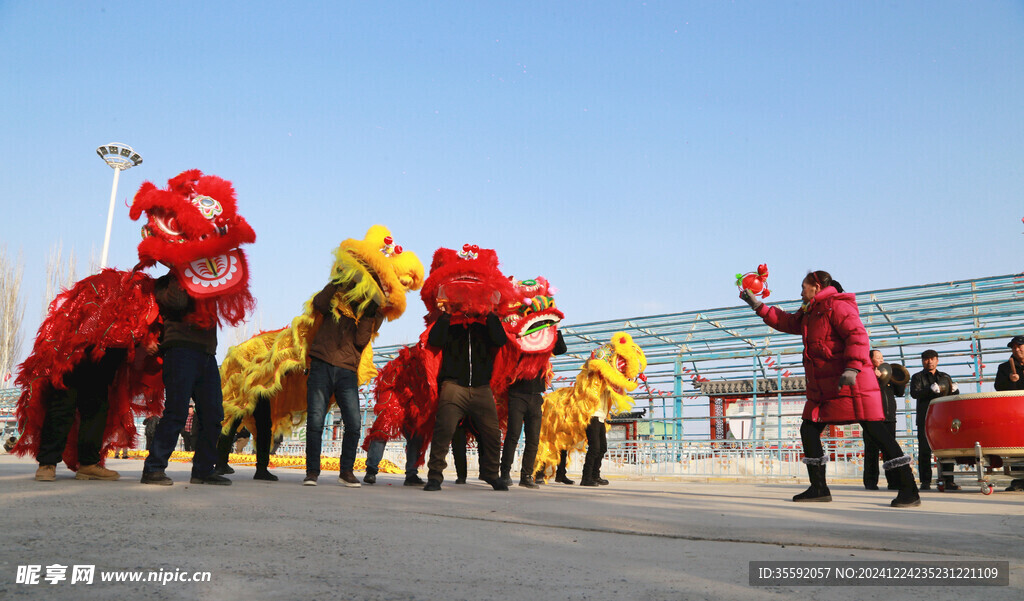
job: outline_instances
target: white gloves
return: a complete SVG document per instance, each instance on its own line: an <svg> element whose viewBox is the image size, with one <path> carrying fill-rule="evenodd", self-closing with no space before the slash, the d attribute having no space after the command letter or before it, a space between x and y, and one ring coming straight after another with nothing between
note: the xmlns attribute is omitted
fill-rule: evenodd
<svg viewBox="0 0 1024 601"><path fill-rule="evenodd" d="M941 390L938 384L939 383L933 383L930 388L932 392L936 394L940 394Z"/></svg>
<svg viewBox="0 0 1024 601"><path fill-rule="evenodd" d="M958 392L958 386L954 381L951 386L951 392L955 393Z"/></svg>

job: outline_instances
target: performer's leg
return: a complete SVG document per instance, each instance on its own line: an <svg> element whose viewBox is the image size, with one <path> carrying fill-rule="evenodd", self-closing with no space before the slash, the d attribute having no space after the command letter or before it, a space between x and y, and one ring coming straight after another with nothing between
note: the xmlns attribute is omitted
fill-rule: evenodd
<svg viewBox="0 0 1024 601"><path fill-rule="evenodd" d="M826 424L803 420L800 431L805 456L803 461L806 465L811 486L804 492L794 496L792 501L799 502L831 502L831 495L826 482L826 463L829 459L825 454L820 438Z"/></svg>
<svg viewBox="0 0 1024 601"><path fill-rule="evenodd" d="M46 400L46 413L40 435L40 442L36 458L41 466L54 466L61 461L70 431L73 426L77 401L77 391L73 389L51 389Z"/></svg>
<svg viewBox="0 0 1024 601"><path fill-rule="evenodd" d="M507 485L511 485L510 471L514 460L515 452L524 424L524 417L528 409L527 405L530 395L513 392L508 392L508 412L507 427L501 455L500 475ZM522 465L525 470L525 460Z"/></svg>
<svg viewBox="0 0 1024 601"><path fill-rule="evenodd" d="M386 448L387 440L382 438L372 439L367 450L366 467L364 481L371 484L375 482L368 481L366 477L375 476L379 471L379 464L383 457L384 452Z"/></svg>
<svg viewBox="0 0 1024 601"><path fill-rule="evenodd" d="M862 436L864 447L864 459L863 482L865 489L872 490L878 490L879 469L878 466L880 452L872 437L868 436L865 432Z"/></svg>
<svg viewBox="0 0 1024 601"><path fill-rule="evenodd" d="M527 404L527 411L524 417L524 425L525 435L523 456L521 461L520 480L520 485L531 488L537 485L533 481L537 452L539 445L539 438L542 420L542 410L543 398L541 394L532 394Z"/></svg>
<svg viewBox="0 0 1024 601"><path fill-rule="evenodd" d="M315 486L316 480L320 473L322 441L325 417L330 400L333 381L330 371L331 366L325 362L314 357L311 361L307 382L307 417L306 440L306 483L312 482Z"/></svg>
<svg viewBox="0 0 1024 601"><path fill-rule="evenodd" d="M893 472L884 470L888 490L900 490L900 477ZM884 422L884 426L889 432L894 440L896 439L896 433L897 429L896 422Z"/></svg>
<svg viewBox="0 0 1024 601"><path fill-rule="evenodd" d="M256 471L253 479L272 481L277 481L279 477L269 472L270 450L273 437L270 401L267 397L260 396L254 409L255 432L253 433L256 458Z"/></svg>
<svg viewBox="0 0 1024 601"><path fill-rule="evenodd" d="M97 465L101 460L101 454L109 409L109 390L118 368L126 360L127 350L114 348L107 350L99 361L91 364L92 368L81 373L76 384L79 390L78 399L79 425L78 432L78 453L79 463L81 467ZM115 480L119 476L115 471L99 468L91 479Z"/></svg>
<svg viewBox="0 0 1024 601"><path fill-rule="evenodd" d="M334 390L335 399L339 407L344 429L339 466L340 475L348 474L354 480L352 473L355 459L358 450L361 431L358 391L358 378L355 371L340 368L337 370L338 376ZM348 483L349 486L358 486L358 480L354 484Z"/></svg>
<svg viewBox="0 0 1024 601"><path fill-rule="evenodd" d="M459 423L454 432L451 443L451 451L456 472L457 478L456 483L462 484L466 482L468 475L468 470L467 449L468 443L465 423L465 419Z"/></svg>
<svg viewBox="0 0 1024 601"><path fill-rule="evenodd" d="M166 469L169 457L174 450L179 436L187 418L188 408L199 374L201 353L190 349L179 347L172 347L163 353L163 379L165 387L165 402L163 414L156 427L152 448L144 464L142 482L170 484L162 478L151 478L147 474L162 474Z"/></svg>
<svg viewBox="0 0 1024 601"><path fill-rule="evenodd" d="M916 506L920 504L920 500L910 464L912 460L910 456L904 454L895 436L883 422L861 422L861 426L866 435L872 438L880 449L886 461L883 465L888 477L900 483L898 496L890 504L895 507L905 507Z"/></svg>
<svg viewBox="0 0 1024 601"><path fill-rule="evenodd" d="M202 479L207 483L228 484L229 480L213 473L217 458L217 442L224 417L221 381L217 361L213 355L204 354L201 365L200 377L194 393L195 409L193 431L195 454L193 460L192 477Z"/></svg>
<svg viewBox="0 0 1024 601"><path fill-rule="evenodd" d="M471 410L471 421L474 428L478 446L480 473L482 478L490 484L496 490L508 490L506 482L500 480L501 435L497 412L492 392L489 386L473 388Z"/></svg>
<svg viewBox="0 0 1024 601"><path fill-rule="evenodd" d="M568 485L573 485L574 481L568 478L567 473L567 460L568 452L566 449L560 450L560 460L556 470L556 477L554 481Z"/></svg>
<svg viewBox="0 0 1024 601"><path fill-rule="evenodd" d="M929 490L932 478L932 471L931 467L932 459L931 449L926 436L925 419L927 406L923 411L919 408L916 419L917 427L918 451L918 473L921 485L921 490Z"/></svg>
<svg viewBox="0 0 1024 601"><path fill-rule="evenodd" d="M229 456L234 438L241 425L242 418L238 417L232 423L227 433L222 432L219 436L217 445L218 459L216 470L218 474L230 474L235 472L229 465Z"/></svg>
<svg viewBox="0 0 1024 601"><path fill-rule="evenodd" d="M417 465L423 441L417 436L407 438L405 450L406 458L405 471L406 481L415 484L423 484L422 480L419 478Z"/></svg>
<svg viewBox="0 0 1024 601"><path fill-rule="evenodd" d="M593 479L600 485L608 485L609 481L601 477L601 468L604 457L607 452L607 428L603 421L599 430L600 453L598 454L593 472Z"/></svg>
<svg viewBox="0 0 1024 601"><path fill-rule="evenodd" d="M444 381L441 386L438 397L438 406L435 418L434 429L430 445L430 454L428 464L428 483L425 489L438 490L444 478L442 473L447 466L446 458L453 435L458 424L465 415L469 396L468 389L460 386L451 381Z"/></svg>
<svg viewBox="0 0 1024 601"><path fill-rule="evenodd" d="M596 417L592 417L586 429L587 445L587 449L584 462L583 472L580 484L583 486L598 486L598 484L594 479L594 472L600 452L600 440L599 429L603 428L604 424Z"/></svg>

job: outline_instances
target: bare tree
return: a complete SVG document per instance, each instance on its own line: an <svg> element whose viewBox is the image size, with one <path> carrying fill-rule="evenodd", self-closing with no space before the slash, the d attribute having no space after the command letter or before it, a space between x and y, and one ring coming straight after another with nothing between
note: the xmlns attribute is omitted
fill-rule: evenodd
<svg viewBox="0 0 1024 601"><path fill-rule="evenodd" d="M66 264L62 259L62 241L58 241L51 249L46 265L46 273L47 279L45 293L43 300L43 318L45 319L49 305L61 291L71 286L76 279L76 257L73 249L68 255Z"/></svg>
<svg viewBox="0 0 1024 601"><path fill-rule="evenodd" d="M6 247L0 247L0 389L14 385L12 375L15 362L19 356L22 343L21 327L24 315L24 306L20 290L24 267L23 257L20 252L14 262L8 254Z"/></svg>

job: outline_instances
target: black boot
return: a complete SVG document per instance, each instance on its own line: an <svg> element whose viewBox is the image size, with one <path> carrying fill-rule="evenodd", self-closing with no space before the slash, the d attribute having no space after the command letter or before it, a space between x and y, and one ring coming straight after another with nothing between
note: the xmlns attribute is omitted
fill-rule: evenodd
<svg viewBox="0 0 1024 601"><path fill-rule="evenodd" d="M278 481L279 479L276 475L270 472L267 468L263 468L257 467L257 468L253 477L254 480L273 481Z"/></svg>
<svg viewBox="0 0 1024 601"><path fill-rule="evenodd" d="M506 487L512 485L513 481L510 476L510 469L501 468L500 479L504 483Z"/></svg>
<svg viewBox="0 0 1024 601"><path fill-rule="evenodd" d="M230 451L232 446L232 438L222 433L218 438L217 451L217 462L214 473L219 475L228 474L233 474L234 470L228 465Z"/></svg>
<svg viewBox="0 0 1024 601"><path fill-rule="evenodd" d="M593 471L594 475L593 479L600 485L604 486L609 485L609 481L601 477L600 470L601 460L599 457L598 462Z"/></svg>
<svg viewBox="0 0 1024 601"><path fill-rule="evenodd" d="M589 465L585 465L583 471L581 478L580 485L583 486L596 487L600 485L594 480L592 472L592 467Z"/></svg>
<svg viewBox="0 0 1024 601"><path fill-rule="evenodd" d="M519 486L528 488L532 489L536 489L540 487L535 483L533 476L529 475L522 475L519 484Z"/></svg>
<svg viewBox="0 0 1024 601"><path fill-rule="evenodd" d="M807 469L810 482L810 487L805 491L793 497L793 502L831 502L832 498L829 490L826 484L826 468L824 464L813 464L807 463Z"/></svg>
<svg viewBox="0 0 1024 601"><path fill-rule="evenodd" d="M920 498L919 493L912 470L909 464L911 460L909 456L905 455L886 462L885 463L887 477L891 475L894 481L899 483L900 488L897 496L891 503L891 507L912 507L920 505Z"/></svg>
<svg viewBox="0 0 1024 601"><path fill-rule="evenodd" d="M560 453L560 462L556 469L556 474L555 481L561 483L568 485L573 485L574 481L568 478L566 474L567 470L567 451L563 449Z"/></svg>

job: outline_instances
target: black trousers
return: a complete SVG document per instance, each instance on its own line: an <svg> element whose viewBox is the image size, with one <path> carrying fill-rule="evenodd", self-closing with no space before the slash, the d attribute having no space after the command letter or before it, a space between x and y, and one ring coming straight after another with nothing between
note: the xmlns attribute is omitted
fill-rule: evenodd
<svg viewBox="0 0 1024 601"><path fill-rule="evenodd" d="M446 459L451 442L460 421L467 417L472 421L478 443L480 470L481 477L487 480L498 479L499 473L501 440L496 408L490 386L468 387L460 386L453 381L448 380L442 383L438 397L438 408L436 413L434 431L432 437L428 465L428 479L443 482L443 471L447 465Z"/></svg>
<svg viewBox="0 0 1024 601"><path fill-rule="evenodd" d="M927 411L927 403L922 408L919 402L916 422L917 426L918 450L918 471L920 483L923 485L930 484L932 480L932 451L926 436L925 418ZM952 472L955 464L951 462L947 463L940 463L939 468L941 472ZM952 476L947 476L948 479L952 479Z"/></svg>
<svg viewBox="0 0 1024 601"><path fill-rule="evenodd" d="M524 428L526 433L520 473L522 477L533 475L538 448L542 417L543 397L541 393L519 393L509 391L508 396L508 420L507 429L502 451L501 464L502 473L510 472L519 438Z"/></svg>
<svg viewBox="0 0 1024 601"><path fill-rule="evenodd" d="M883 457L886 461L899 457L904 454L896 439L895 434L886 427L885 422L876 421L859 422L866 439L871 438L876 446L880 449ZM804 453L807 458L819 458L824 456L824 451L821 441L821 434L827 424L803 420L800 430Z"/></svg>
<svg viewBox="0 0 1024 601"><path fill-rule="evenodd" d="M863 481L866 486L877 486L879 478L879 463L880 449L875 439L866 435L866 432L863 436L864 446L864 468ZM883 422L884 426L891 434L895 440L896 435L896 422ZM893 484L897 482L886 472L886 478L887 484Z"/></svg>
<svg viewBox="0 0 1024 601"><path fill-rule="evenodd" d="M584 463L583 474L584 479L591 479L599 476L603 458L607 450L606 425L596 417L592 417L590 422L587 427L586 432L588 445Z"/></svg>
<svg viewBox="0 0 1024 601"><path fill-rule="evenodd" d="M47 410L40 436L40 443L36 458L41 465L55 465L60 462L77 413L79 418L78 435L78 457L80 465L92 465L99 462L109 407L109 389L118 368L126 359L127 351L123 349L108 349L98 362L86 358L64 377L65 390L53 390L47 399Z"/></svg>
<svg viewBox="0 0 1024 601"><path fill-rule="evenodd" d="M270 402L268 398L260 396L254 408L253 415L255 422L255 441L256 467L266 469L269 465L270 447L273 440L271 418ZM224 466L228 465L228 459L235 436L241 425L243 418L237 418L232 424L227 434L221 433L218 443L218 466Z"/></svg>

